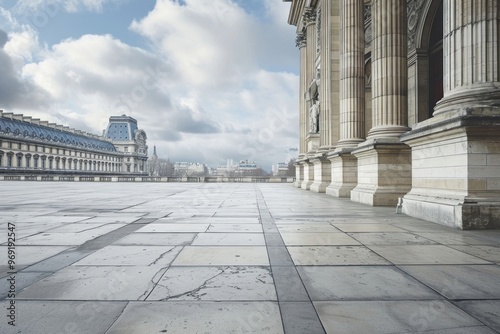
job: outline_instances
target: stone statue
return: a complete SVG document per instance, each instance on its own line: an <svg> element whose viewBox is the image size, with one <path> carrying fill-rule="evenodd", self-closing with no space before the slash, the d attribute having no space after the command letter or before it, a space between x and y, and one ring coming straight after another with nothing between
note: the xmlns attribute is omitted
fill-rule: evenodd
<svg viewBox="0 0 500 334"><path fill-rule="evenodd" d="M316 100L309 110L310 122L310 133L318 133L319 131L319 116L320 112L319 101Z"/></svg>

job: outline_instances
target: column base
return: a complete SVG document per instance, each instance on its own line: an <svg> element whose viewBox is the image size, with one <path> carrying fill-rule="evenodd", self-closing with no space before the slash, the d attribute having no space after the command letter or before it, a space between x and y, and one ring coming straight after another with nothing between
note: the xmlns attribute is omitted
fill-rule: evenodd
<svg viewBox="0 0 500 334"><path fill-rule="evenodd" d="M357 184L357 159L352 153L353 148L344 148L328 154L328 158L331 162L331 169L332 181L326 190L326 194L336 197L345 198L349 198L351 194L351 190L355 188Z"/></svg>
<svg viewBox="0 0 500 334"><path fill-rule="evenodd" d="M314 165L307 160L303 161L303 165L304 169L303 168L304 174L304 178L302 182L301 183L301 188L306 190L310 190L311 185L313 184L314 170Z"/></svg>
<svg viewBox="0 0 500 334"><path fill-rule="evenodd" d="M500 229L500 203L468 203L464 200L457 200L447 199L421 194L415 194L409 193L403 199L402 212L407 215L451 227L465 230L482 229Z"/></svg>
<svg viewBox="0 0 500 334"><path fill-rule="evenodd" d="M461 229L479 229L500 228L500 107L473 107L457 110L453 113L443 113L414 126L413 130L401 136L402 141L411 146L413 171L412 176L412 189L403 199L402 211L410 216Z"/></svg>
<svg viewBox="0 0 500 334"><path fill-rule="evenodd" d="M295 164L296 175L295 180L293 184L294 187L300 188L303 180L303 166L298 160ZM300 160L300 157L299 158Z"/></svg>
<svg viewBox="0 0 500 334"><path fill-rule="evenodd" d="M352 201L373 206L396 206L399 198L405 195L411 188L411 154L410 149L407 145L400 143L398 138L389 138L387 139L381 139L369 140L352 152L357 159L358 184L351 192L351 199Z"/></svg>
<svg viewBox="0 0 500 334"><path fill-rule="evenodd" d="M310 159L314 166L314 181L310 186L310 190L314 192L321 193L326 193L326 188L330 185L331 181L331 164L329 160L325 159L324 155L319 155Z"/></svg>

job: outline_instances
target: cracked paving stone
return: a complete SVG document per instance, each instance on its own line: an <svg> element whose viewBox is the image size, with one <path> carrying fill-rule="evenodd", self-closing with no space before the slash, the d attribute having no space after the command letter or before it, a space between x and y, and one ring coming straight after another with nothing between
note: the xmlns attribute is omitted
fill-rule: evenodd
<svg viewBox="0 0 500 334"><path fill-rule="evenodd" d="M62 300L143 300L151 291L166 269L155 266L111 267L79 266L70 266L55 273L27 287L18 294L18 299L39 299Z"/></svg>
<svg viewBox="0 0 500 334"><path fill-rule="evenodd" d="M147 299L149 301L160 300L164 301L179 300L211 300L215 301L230 300L276 300L276 294L269 267L241 267L232 266L228 267L172 267L167 270L152 292Z"/></svg>

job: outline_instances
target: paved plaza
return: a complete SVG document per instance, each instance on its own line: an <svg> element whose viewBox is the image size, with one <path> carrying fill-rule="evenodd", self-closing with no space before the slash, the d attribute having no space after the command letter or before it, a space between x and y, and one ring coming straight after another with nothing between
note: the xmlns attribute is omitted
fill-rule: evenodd
<svg viewBox="0 0 500 334"><path fill-rule="evenodd" d="M75 334L234 333L304 334L313 333L500 333L500 231L460 231L397 214L395 208L375 208L295 188L288 184L250 184L2 182L0 274L1 313L0 333L56 334L71 333ZM15 232L15 274L9 274L7 235ZM9 293L15 293L15 304L6 298Z"/></svg>

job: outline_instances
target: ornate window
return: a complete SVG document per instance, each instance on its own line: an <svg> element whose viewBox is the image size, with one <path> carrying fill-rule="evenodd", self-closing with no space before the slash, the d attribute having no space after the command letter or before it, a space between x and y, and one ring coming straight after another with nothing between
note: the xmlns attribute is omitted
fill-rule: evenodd
<svg viewBox="0 0 500 334"><path fill-rule="evenodd" d="M17 167L21 167L22 165L22 159L23 155L22 153L18 153L16 154L17 162Z"/></svg>

